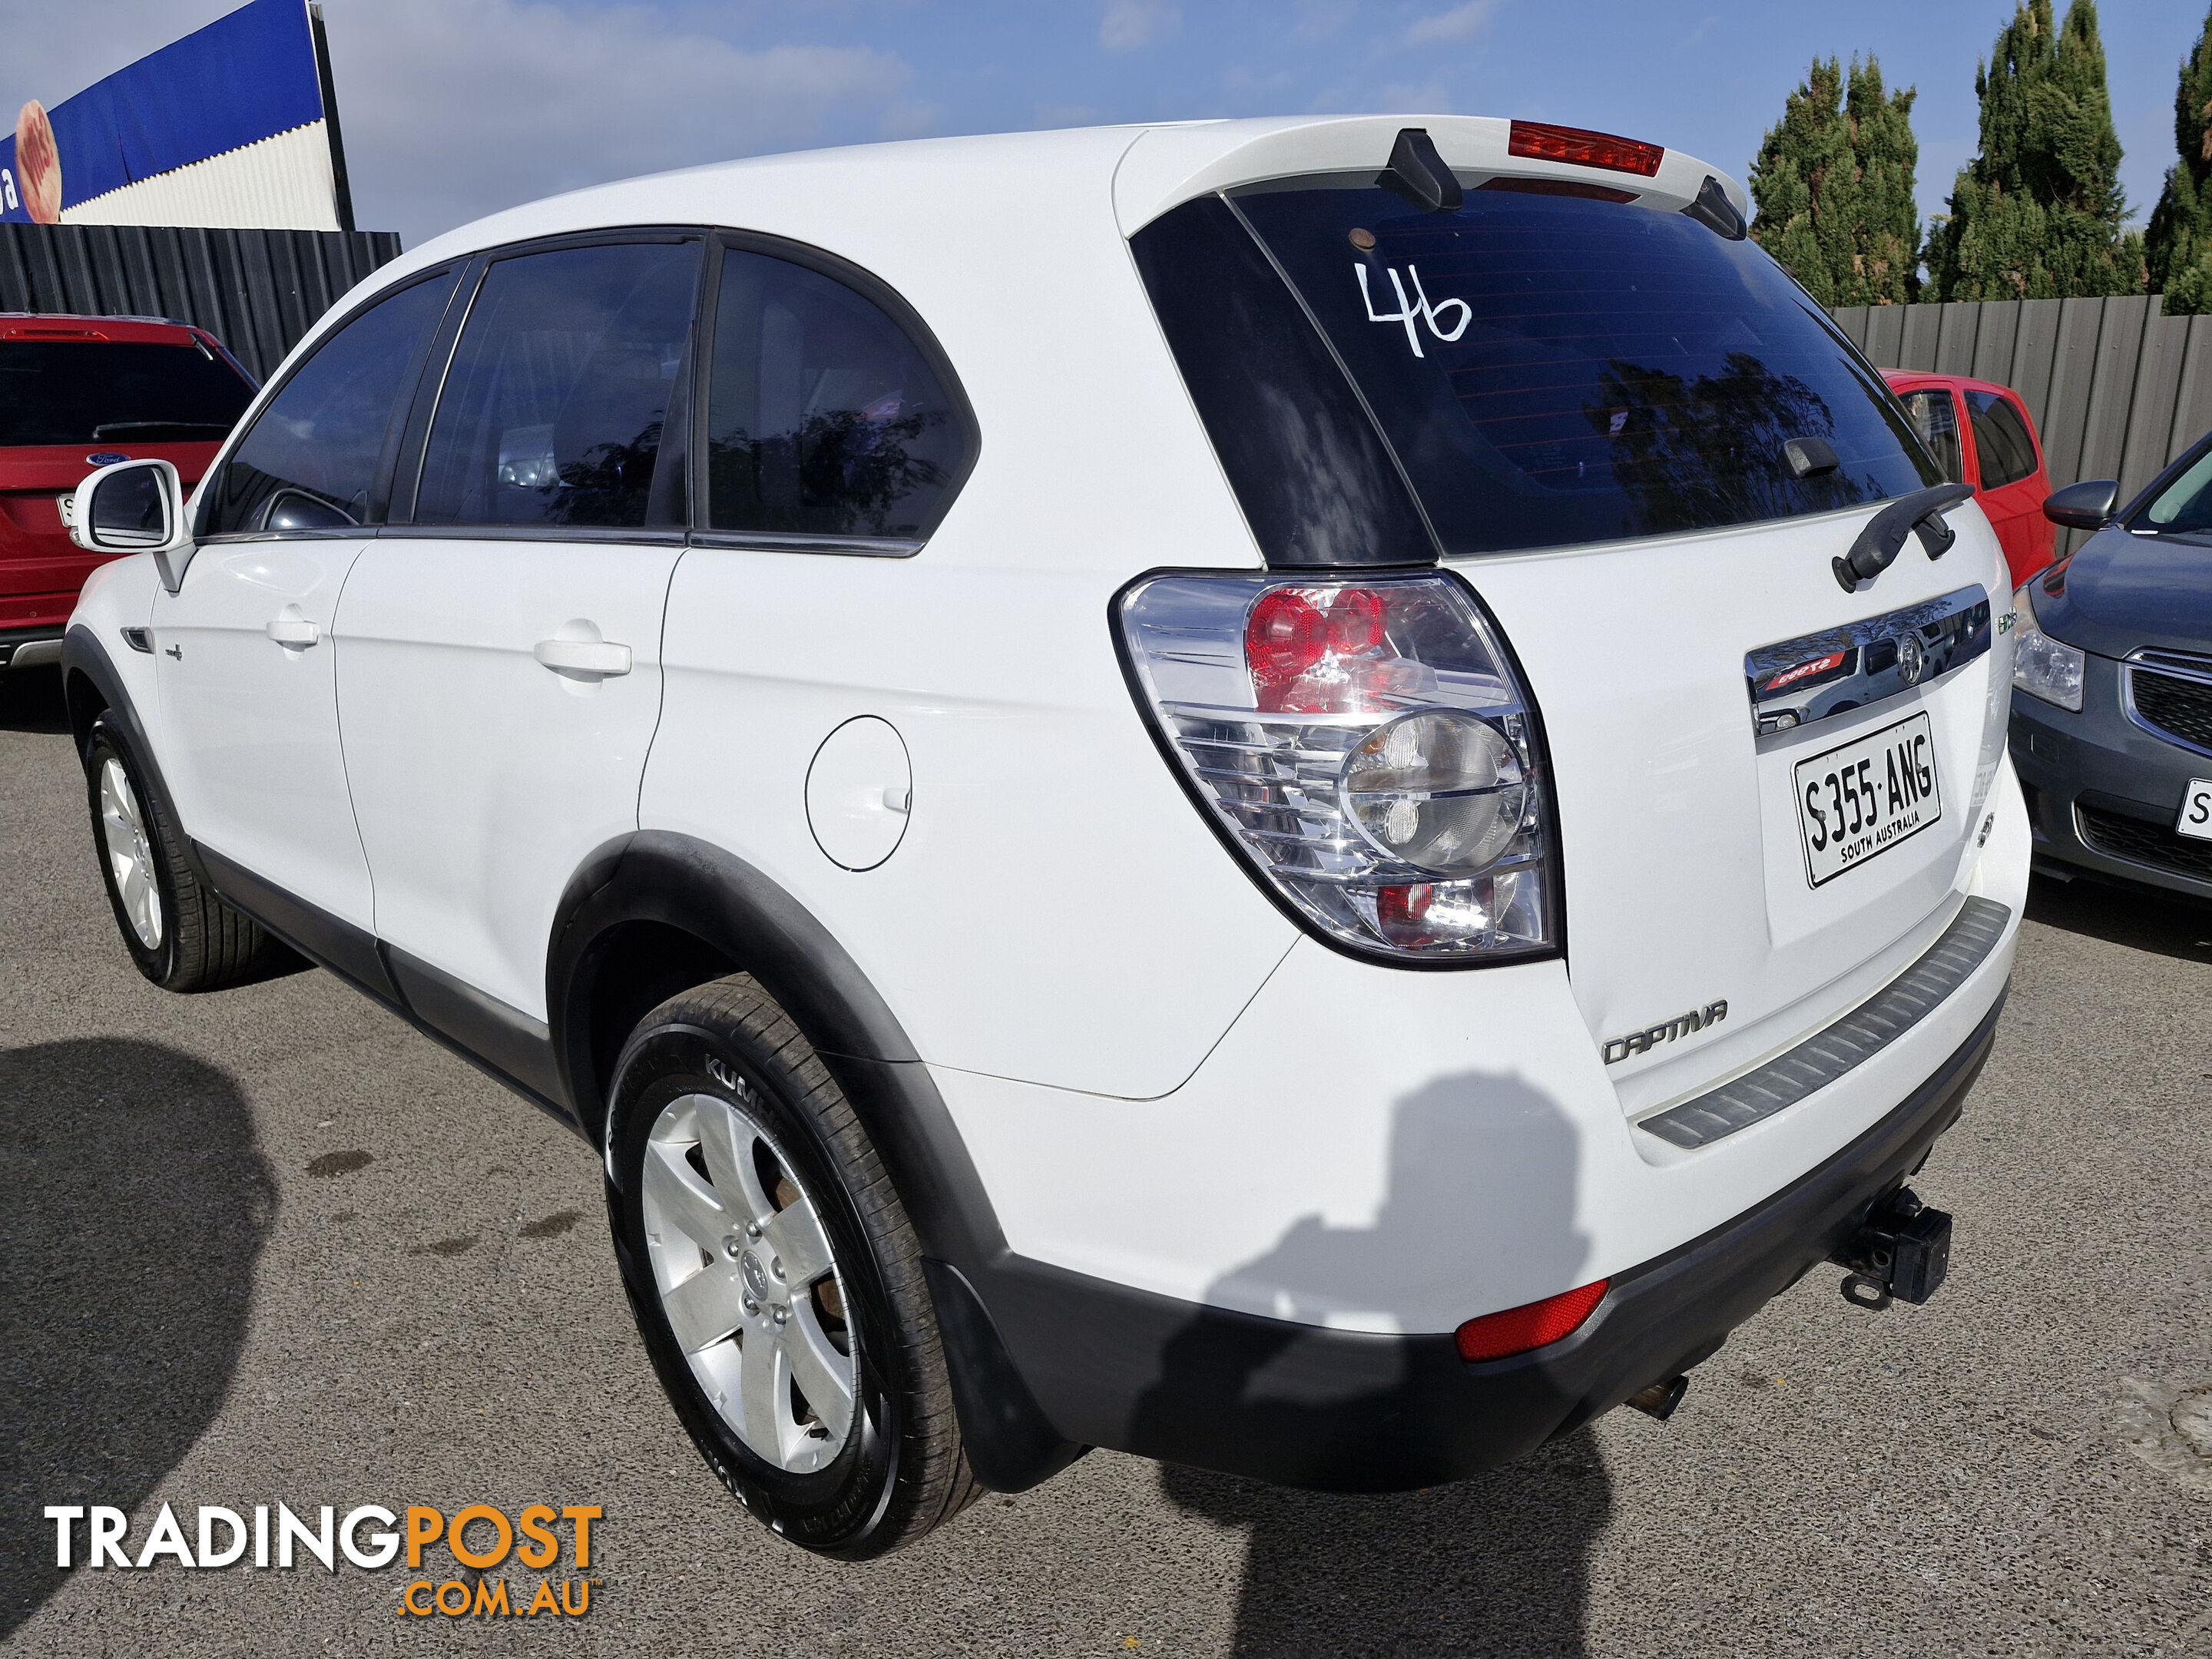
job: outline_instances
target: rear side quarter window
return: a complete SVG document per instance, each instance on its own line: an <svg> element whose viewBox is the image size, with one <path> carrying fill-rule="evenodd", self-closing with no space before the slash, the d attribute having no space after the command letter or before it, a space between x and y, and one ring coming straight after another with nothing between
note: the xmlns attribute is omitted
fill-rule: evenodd
<svg viewBox="0 0 2212 1659"><path fill-rule="evenodd" d="M939 524L973 463L975 434L965 403L931 358L934 355L877 300L821 270L746 247L725 247L714 277L714 330L705 437L705 529L727 533L919 543Z"/></svg>

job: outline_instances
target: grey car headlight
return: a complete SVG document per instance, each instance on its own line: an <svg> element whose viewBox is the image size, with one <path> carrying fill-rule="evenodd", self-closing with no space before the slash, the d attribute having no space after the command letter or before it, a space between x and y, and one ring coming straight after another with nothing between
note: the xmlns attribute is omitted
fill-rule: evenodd
<svg viewBox="0 0 2212 1659"><path fill-rule="evenodd" d="M2035 616L2028 584L2017 590L2012 598L2016 626L2013 676L2014 688L2069 711L2078 712L2083 705L2087 653L2050 637L2041 630Z"/></svg>

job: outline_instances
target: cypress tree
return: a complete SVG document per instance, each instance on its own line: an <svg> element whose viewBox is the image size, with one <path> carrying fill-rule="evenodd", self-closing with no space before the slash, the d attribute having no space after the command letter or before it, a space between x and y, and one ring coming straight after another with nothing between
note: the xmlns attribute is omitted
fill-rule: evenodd
<svg viewBox="0 0 2212 1659"><path fill-rule="evenodd" d="M1877 61L1853 58L1847 76L1836 59L1814 60L1802 85L1787 98L1782 121L1766 133L1749 181L1756 213L1750 234L1793 272L1823 306L1905 303L1917 289L1920 239L1914 192L1917 146L1909 121L1916 91L1886 92Z"/></svg>
<svg viewBox="0 0 2212 1659"><path fill-rule="evenodd" d="M2167 314L2195 313L2212 310L2212 14L2209 15L2195 50L2181 64L2175 109L2175 130L2179 163L2167 173L2160 198L2152 216L2146 240L2146 256L2152 289L2164 292Z"/></svg>
<svg viewBox="0 0 2212 1659"><path fill-rule="evenodd" d="M2106 66L2094 0L2073 0L2062 27L2054 27L2051 0L2024 0L1998 38L1990 62L1978 67L1976 90L1980 100L1980 154L1959 173L1948 219L1937 222L1927 247L1931 298L1966 301L2141 293L2145 281L2143 238L2121 230L2126 208L2118 174L2122 151L2112 118Z"/></svg>

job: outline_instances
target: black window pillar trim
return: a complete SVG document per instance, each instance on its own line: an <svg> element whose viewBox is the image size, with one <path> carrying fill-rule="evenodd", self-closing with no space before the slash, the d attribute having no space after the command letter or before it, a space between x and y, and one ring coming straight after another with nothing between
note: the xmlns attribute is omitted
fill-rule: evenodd
<svg viewBox="0 0 2212 1659"><path fill-rule="evenodd" d="M455 291L426 351L424 365L404 404L404 413L394 446L392 471L384 482L385 524L410 524L419 493L428 430L442 392L458 343L480 291L489 260L478 253L463 260Z"/></svg>

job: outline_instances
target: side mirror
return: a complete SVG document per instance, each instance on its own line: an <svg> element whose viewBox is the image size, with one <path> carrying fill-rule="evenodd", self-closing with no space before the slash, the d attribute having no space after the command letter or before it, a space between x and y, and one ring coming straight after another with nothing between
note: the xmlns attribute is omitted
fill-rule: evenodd
<svg viewBox="0 0 2212 1659"><path fill-rule="evenodd" d="M65 516L72 541L88 550L113 554L152 552L166 586L173 592L179 587L193 546L184 520L184 494L176 466L165 459L114 463L91 474L76 488Z"/></svg>
<svg viewBox="0 0 2212 1659"><path fill-rule="evenodd" d="M2067 527L2094 531L2105 527L2111 521L2117 504L2119 486L2117 480L2103 479L2080 482L2053 493L2045 501L2044 515L2052 523Z"/></svg>

